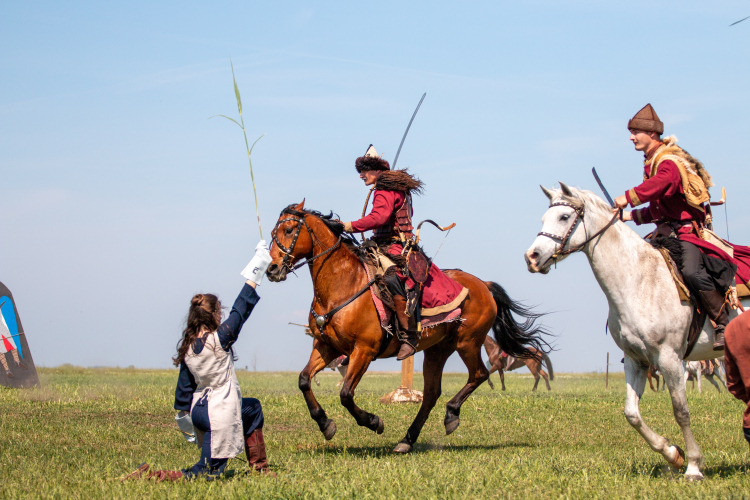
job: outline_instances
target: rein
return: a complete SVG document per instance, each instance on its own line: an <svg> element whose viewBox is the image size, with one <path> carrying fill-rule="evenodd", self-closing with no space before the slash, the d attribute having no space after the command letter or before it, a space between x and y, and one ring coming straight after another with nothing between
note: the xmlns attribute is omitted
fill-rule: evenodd
<svg viewBox="0 0 750 500"><path fill-rule="evenodd" d="M330 253L334 250L339 247L342 241L342 236L339 236L335 244L319 254L310 258L304 260L294 265L290 264L292 258L291 256L296 244L303 225L311 236L311 240L320 241L306 222L306 216L311 214L309 214L288 208L282 211L281 215L287 214L292 217L281 219L278 221L272 232L273 241L284 254L282 262L282 266L291 271L298 269L306 264L310 265L315 260ZM317 297L314 296L310 310L323 337L325 337L324 329L326 324L334 314L344 308L363 294L375 283L375 279L372 279L361 289L343 303L324 314L319 315L315 312L314 307ZM276 236L279 225L285 222L297 222L297 227L289 247L284 246Z"/></svg>
<svg viewBox="0 0 750 500"><path fill-rule="evenodd" d="M273 230L272 235L273 240L280 250L284 253L284 257L282 261L282 266L293 272L306 264L310 265L315 260L331 252L341 244L342 238L340 235L335 244L316 256L304 260L293 266L290 263L291 259L291 255L294 249L303 225L303 224L314 241L320 241L304 219L308 214L288 208L282 211L282 215L285 214L291 215L292 217L279 220ZM297 227L291 243L289 247L282 245L276 235L279 224L290 221L297 222Z"/></svg>
<svg viewBox="0 0 750 500"><path fill-rule="evenodd" d="M566 206L574 209L575 213L573 222L563 237L544 232L539 232L536 236L544 236L556 241L560 241L560 245L552 256L547 260L553 260L555 263L561 256L565 256L582 250L586 245L609 229L616 221L622 217L622 208L617 212L607 224L581 244L564 250L579 221L584 223L584 231L586 231L584 217L584 204L580 205L564 201L549 204L549 208L557 206Z"/></svg>

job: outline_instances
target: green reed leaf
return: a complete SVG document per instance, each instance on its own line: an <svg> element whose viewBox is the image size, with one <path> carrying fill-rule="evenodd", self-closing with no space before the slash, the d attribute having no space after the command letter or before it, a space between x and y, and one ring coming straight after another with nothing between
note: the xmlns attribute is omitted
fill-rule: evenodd
<svg viewBox="0 0 750 500"><path fill-rule="evenodd" d="M233 79L235 95L236 95L236 99L238 104L238 109L241 116L242 114L242 106L239 88L238 87L236 81L235 75L232 62L230 57L230 64L232 68Z"/></svg>
<svg viewBox="0 0 750 500"><path fill-rule="evenodd" d="M256 143L266 135L266 133L264 133L257 139L256 140L250 148L248 155L250 156L254 147ZM252 167L251 168L252 170Z"/></svg>
<svg viewBox="0 0 750 500"><path fill-rule="evenodd" d="M239 111L240 122L225 115L220 114L212 116L209 119L217 116L225 118L235 123L242 129L248 157L256 209L256 216L258 220L259 232L262 240L263 238L261 224L259 213L257 193L255 183L251 157L252 151L255 145L265 134L261 135L253 144L251 148L249 145L246 130L244 126L244 120L242 114L242 106L239 88L237 84L232 62L230 57L230 64L232 72L234 89Z"/></svg>
<svg viewBox="0 0 750 500"><path fill-rule="evenodd" d="M214 117L223 117L233 122L239 126L240 128L244 130L241 124L235 120L225 115L217 114L219 115L214 115L208 118L209 119L213 118Z"/></svg>

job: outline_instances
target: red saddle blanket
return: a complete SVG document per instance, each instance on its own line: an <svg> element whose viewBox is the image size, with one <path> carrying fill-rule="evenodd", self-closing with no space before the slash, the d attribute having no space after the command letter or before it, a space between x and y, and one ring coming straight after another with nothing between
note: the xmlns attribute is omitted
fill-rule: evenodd
<svg viewBox="0 0 750 500"><path fill-rule="evenodd" d="M468 290L457 282L448 276L434 264L432 264L422 292L421 307L421 313L422 317L436 316L453 310L459 307L468 294ZM402 244L393 244L388 248L388 253L396 255L400 255L402 251ZM410 278L405 278L399 270L398 275L401 279L405 279L408 288L413 289L416 283Z"/></svg>
<svg viewBox="0 0 750 500"><path fill-rule="evenodd" d="M433 265L428 276L423 293L422 308L422 329L430 328L446 322L461 321L461 308L459 307L468 294L468 290L446 275L440 269ZM379 291L374 283L370 288L371 293L380 321L381 326L389 332L391 327L392 311L384 305L379 295ZM428 285L432 288L431 297L427 300L423 299ZM368 279L373 279L373 269L365 265ZM413 286L414 282L409 279L406 284ZM434 307L426 308L425 303ZM431 314L426 316L425 311Z"/></svg>

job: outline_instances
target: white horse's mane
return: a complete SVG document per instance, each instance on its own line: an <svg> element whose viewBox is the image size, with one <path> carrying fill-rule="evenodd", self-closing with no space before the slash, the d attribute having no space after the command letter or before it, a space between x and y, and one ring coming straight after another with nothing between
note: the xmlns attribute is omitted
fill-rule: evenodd
<svg viewBox="0 0 750 500"><path fill-rule="evenodd" d="M574 196L573 198L570 197L564 194L561 188L553 188L549 190L555 193L555 195L551 202L562 201L566 201L574 203L579 203L583 202L587 209L591 210L592 212L604 214L611 214L612 208L609 204L600 197L590 191L574 187L569 187Z"/></svg>
<svg viewBox="0 0 750 500"><path fill-rule="evenodd" d="M567 186L572 193L573 197L564 194L562 188L553 188L548 190L555 194L550 202L552 203L563 201L573 204L583 205L587 213L601 217L603 221L608 221L613 217L612 206L596 194L591 191L582 189L575 187ZM626 224L622 223L616 223L612 229L619 230L621 235L629 239L637 240L642 243L646 253L654 249L633 229Z"/></svg>

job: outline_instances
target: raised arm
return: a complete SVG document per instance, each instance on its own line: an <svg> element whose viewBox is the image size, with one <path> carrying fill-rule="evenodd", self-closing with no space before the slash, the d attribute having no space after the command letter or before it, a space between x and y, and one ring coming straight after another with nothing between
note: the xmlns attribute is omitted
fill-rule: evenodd
<svg viewBox="0 0 750 500"><path fill-rule="evenodd" d="M227 319L220 326L217 332L222 348L228 351L232 345L237 339L241 329L244 324L249 317L260 298L255 289L255 283L250 280L248 280L235 301L231 311Z"/></svg>
<svg viewBox="0 0 750 500"><path fill-rule="evenodd" d="M261 240L256 247L255 254L250 262L241 273L247 280L234 304L227 320L219 327L217 332L221 346L224 350L228 351L236 340L243 325L250 315L260 298L254 289L262 280L272 259L269 252L269 247L265 241Z"/></svg>

